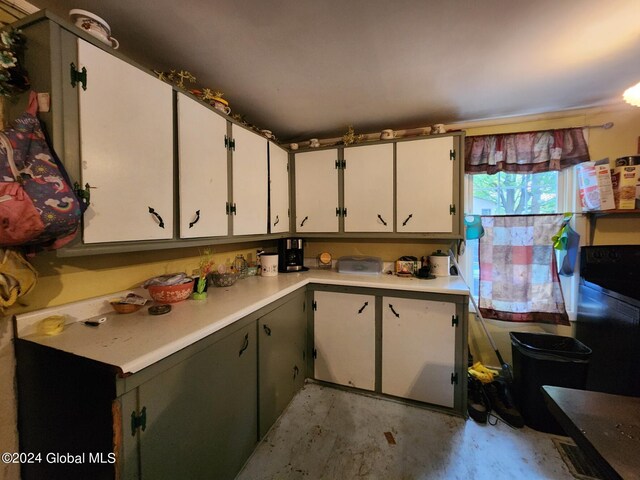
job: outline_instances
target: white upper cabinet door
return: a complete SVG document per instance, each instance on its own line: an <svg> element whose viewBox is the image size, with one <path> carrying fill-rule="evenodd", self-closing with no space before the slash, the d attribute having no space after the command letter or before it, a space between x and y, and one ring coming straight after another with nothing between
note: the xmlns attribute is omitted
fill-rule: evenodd
<svg viewBox="0 0 640 480"><path fill-rule="evenodd" d="M271 142L269 142L270 187L270 233L280 233L289 231L289 185L288 162L288 152Z"/></svg>
<svg viewBox="0 0 640 480"><path fill-rule="evenodd" d="M235 145L232 151L233 179L233 204L235 211L233 218L233 235L267 234L268 179L267 156L267 140L263 137L253 133L239 126L233 125L232 135Z"/></svg>
<svg viewBox="0 0 640 480"><path fill-rule="evenodd" d="M227 176L227 150L225 143L227 123L225 119L198 102L179 92L177 98L178 124L179 179L180 215L180 238L187 238L225 236L228 234L228 219L226 208L228 199Z"/></svg>
<svg viewBox="0 0 640 480"><path fill-rule="evenodd" d="M456 313L455 303L390 297L383 297L382 366L382 393L453 408L455 387L450 380L455 370L455 337L456 329L452 324L452 318Z"/></svg>
<svg viewBox="0 0 640 480"><path fill-rule="evenodd" d="M346 210L344 221L345 232L393 232L393 144L380 144L376 145L345 148L344 153L345 166L344 171L344 206Z"/></svg>
<svg viewBox="0 0 640 480"><path fill-rule="evenodd" d="M87 243L163 239L173 238L174 197L173 138L173 113L172 88L151 75L78 38L78 57L79 69L86 68L88 80L86 91L79 86L80 143L82 184L89 183L91 187L91 204L84 216L83 241Z"/></svg>
<svg viewBox="0 0 640 480"><path fill-rule="evenodd" d="M300 153L295 156L295 187L296 207L295 230L300 233L307 232L339 232L339 218L336 212L339 206L338 187L338 171L336 167L336 162L338 158L338 153L336 149Z"/></svg>
<svg viewBox="0 0 640 480"><path fill-rule="evenodd" d="M449 155L454 150L453 137L439 137L430 139L398 142L396 148L397 232L451 233L453 229L453 217L450 210L453 200L453 179L454 163Z"/></svg>
<svg viewBox="0 0 640 480"><path fill-rule="evenodd" d="M314 378L324 381L369 390L375 390L375 296L332 292L316 291L313 296L317 307L314 313L314 347L317 354L314 364Z"/></svg>

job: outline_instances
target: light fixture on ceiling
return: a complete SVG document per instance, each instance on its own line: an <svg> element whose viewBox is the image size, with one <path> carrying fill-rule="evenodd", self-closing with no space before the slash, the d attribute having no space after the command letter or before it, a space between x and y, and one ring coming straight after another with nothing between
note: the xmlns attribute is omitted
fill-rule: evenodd
<svg viewBox="0 0 640 480"><path fill-rule="evenodd" d="M628 103L634 106L640 107L640 81L639 83L627 89L623 94L623 99Z"/></svg>

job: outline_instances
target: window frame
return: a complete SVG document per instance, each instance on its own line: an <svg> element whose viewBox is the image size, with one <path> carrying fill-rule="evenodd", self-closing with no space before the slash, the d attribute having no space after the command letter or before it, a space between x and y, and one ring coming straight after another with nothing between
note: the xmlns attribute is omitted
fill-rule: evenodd
<svg viewBox="0 0 640 480"><path fill-rule="evenodd" d="M559 171L558 172L557 203L558 213L571 212L576 212L569 223L576 230L575 221L576 214L581 211L579 199L577 193L577 178L575 166ZM570 277L559 276L567 313L570 321L575 321L577 314L577 299L579 279L579 259L575 267L574 275ZM462 273L470 288L470 293L478 301L478 292L473 291L474 280L472 269L471 255L467 254L467 247L458 260ZM464 203L469 209L473 204L473 175L464 173ZM559 265L562 258L556 250L556 259ZM467 215L475 212L466 211ZM469 310L473 310L471 304Z"/></svg>

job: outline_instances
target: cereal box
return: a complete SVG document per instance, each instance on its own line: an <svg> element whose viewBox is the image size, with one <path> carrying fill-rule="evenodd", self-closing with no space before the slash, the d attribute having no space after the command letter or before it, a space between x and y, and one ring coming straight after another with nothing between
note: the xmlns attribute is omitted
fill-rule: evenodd
<svg viewBox="0 0 640 480"><path fill-rule="evenodd" d="M614 168L615 183L617 184L617 193L615 190L614 195L616 199L616 208L623 209L634 209L636 202L636 191L640 170L640 166L636 165L631 166L620 166Z"/></svg>

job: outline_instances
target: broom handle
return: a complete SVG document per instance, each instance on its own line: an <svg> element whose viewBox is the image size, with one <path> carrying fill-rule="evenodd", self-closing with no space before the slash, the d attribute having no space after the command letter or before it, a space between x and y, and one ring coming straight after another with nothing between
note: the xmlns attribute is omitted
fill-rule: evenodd
<svg viewBox="0 0 640 480"><path fill-rule="evenodd" d="M496 345L485 324L484 318L483 318L481 313L472 293L469 285L466 281L452 251L453 250L449 250L450 255L453 263L457 270L458 275L469 289L470 290L469 295L477 316L480 320L481 325L491 345L496 354L501 365L505 363Z"/></svg>

